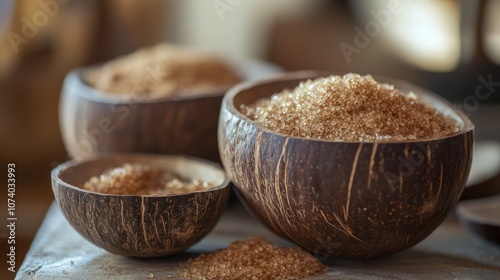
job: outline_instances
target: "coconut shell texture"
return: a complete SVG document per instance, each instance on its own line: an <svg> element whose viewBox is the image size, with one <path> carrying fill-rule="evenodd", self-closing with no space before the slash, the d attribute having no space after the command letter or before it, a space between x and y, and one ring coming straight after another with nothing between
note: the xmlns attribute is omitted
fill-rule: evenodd
<svg viewBox="0 0 500 280"><path fill-rule="evenodd" d="M315 77L309 73L300 73L290 78L286 77L237 87L226 94L222 106L218 133L222 162L240 197L252 212L267 226L279 235L296 243L318 256L361 258L371 258L395 253L413 246L428 236L444 219L457 202L463 190L470 170L473 142L473 126L468 118L438 97L416 91L424 99L438 102L439 107L458 118L462 125L461 131L448 137L418 141L366 143L324 141L289 137L264 129L245 117L237 109L241 103L248 104L256 100L287 88L293 88L302 80Z"/></svg>
<svg viewBox="0 0 500 280"><path fill-rule="evenodd" d="M78 168L70 167L66 168L55 168L52 174L52 187L57 202L65 217L76 231L93 244L115 254L134 257L154 257L171 255L185 250L201 239L212 230L223 213L230 194L229 181L226 179L223 186L206 191L167 196L111 195L90 192L64 182L68 177L73 177L72 173L79 172Z"/></svg>

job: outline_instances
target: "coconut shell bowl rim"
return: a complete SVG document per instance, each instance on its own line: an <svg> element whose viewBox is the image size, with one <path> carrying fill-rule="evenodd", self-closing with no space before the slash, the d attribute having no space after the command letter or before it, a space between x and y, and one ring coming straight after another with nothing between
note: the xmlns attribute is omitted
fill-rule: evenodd
<svg viewBox="0 0 500 280"><path fill-rule="evenodd" d="M205 98L222 97L231 86L215 87L212 89L194 94L175 94L171 96L164 97L144 98L140 98L128 97L134 94L133 92L127 93L113 93L102 91L91 86L84 78L85 73L102 65L102 63L88 66L76 68L68 72L64 81L65 87L67 87L70 91L84 99L90 100L101 103L116 104L145 104L169 102L201 99ZM121 95L127 95L126 99Z"/></svg>
<svg viewBox="0 0 500 280"><path fill-rule="evenodd" d="M82 159L74 159L61 164L56 167L51 171L51 175L53 182L61 185L67 188L94 195L105 196L132 197L155 197L159 198L164 197L173 197L184 196L200 192L210 192L226 188L230 186L230 180L224 170L219 164L203 159L189 156L169 155L162 155L138 153L109 153ZM153 195L125 194L108 194L90 191L74 185L63 180L60 175L64 172L72 168L76 168L84 164L92 164L92 162L107 160L110 160L114 158L117 162L120 161L122 165L126 163L135 163L139 160L139 163L155 162L154 166L161 166L161 161L173 162L172 166L183 162L187 164L195 164L209 168L218 173L214 175L223 178L222 183L218 184L214 184L214 186L205 190L197 191L193 191L177 194ZM187 176L182 176L191 179L197 179L205 182L204 178L194 178ZM98 176L107 170L106 169L93 176ZM165 167L164 171L173 171L170 169Z"/></svg>

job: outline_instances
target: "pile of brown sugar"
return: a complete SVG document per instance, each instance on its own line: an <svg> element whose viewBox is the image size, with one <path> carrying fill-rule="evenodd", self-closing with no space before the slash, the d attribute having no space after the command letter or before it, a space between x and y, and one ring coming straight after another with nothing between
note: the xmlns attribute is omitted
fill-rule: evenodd
<svg viewBox="0 0 500 280"><path fill-rule="evenodd" d="M254 237L246 240L233 242L228 248L213 252L209 254L202 254L194 259L188 260L184 266L178 272L178 276L186 278L197 279L291 279L298 279L326 272L328 268L311 255L298 247L292 248L279 248L273 245L263 238Z"/></svg>
<svg viewBox="0 0 500 280"><path fill-rule="evenodd" d="M350 73L343 76L331 76L303 82L293 90L286 90L275 94L270 98L258 100L255 104L247 105L242 105L240 109L243 114L268 129L291 136L339 141L393 141L436 137L448 135L459 130L456 122L444 116L429 106L420 102L414 93L405 94L397 90L391 85L376 82L370 75L364 76Z"/></svg>
<svg viewBox="0 0 500 280"><path fill-rule="evenodd" d="M110 94L119 94L120 97L127 98L149 99L182 95L197 95L236 84L242 79L225 63L212 55L198 51L167 44L160 44L152 47L141 49L131 54L113 60L88 72L85 78L86 82L95 88Z"/></svg>
<svg viewBox="0 0 500 280"><path fill-rule="evenodd" d="M143 164L131 164L127 163L122 166L110 169L99 176L92 177L83 185L83 189L95 192L106 194L137 195L159 195L180 194L210 189L214 186L209 183L196 180L184 180L172 173Z"/></svg>

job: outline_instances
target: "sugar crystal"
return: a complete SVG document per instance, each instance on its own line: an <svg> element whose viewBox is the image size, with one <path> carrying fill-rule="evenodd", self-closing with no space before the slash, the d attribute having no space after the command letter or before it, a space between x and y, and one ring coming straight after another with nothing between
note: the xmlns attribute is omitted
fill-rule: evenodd
<svg viewBox="0 0 500 280"><path fill-rule="evenodd" d="M364 76L350 73L343 76L329 76L305 81L292 90L287 90L274 94L269 98L262 99L253 104L243 104L240 109L242 113L258 124L268 129L291 136L339 141L358 141L362 142L381 141L393 141L432 138L451 134L459 130L456 122L446 117L433 108L421 102L413 92L405 94L396 89L391 85L376 82L370 75Z"/></svg>

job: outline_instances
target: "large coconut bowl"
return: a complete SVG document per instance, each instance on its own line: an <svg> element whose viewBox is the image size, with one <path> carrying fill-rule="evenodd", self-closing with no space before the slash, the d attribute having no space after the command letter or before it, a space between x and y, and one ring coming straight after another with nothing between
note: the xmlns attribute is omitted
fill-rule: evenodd
<svg viewBox="0 0 500 280"><path fill-rule="evenodd" d="M224 210L230 193L229 182L222 169L214 164L192 158L163 156L122 154L105 156L87 160L74 160L56 167L52 172L52 187L57 202L64 215L74 229L90 242L114 254L137 257L153 257L169 255L183 251L204 237L216 224ZM138 163L160 168L173 172L184 178L193 178L210 183L215 186L207 190L175 195L114 195L91 192L80 188L91 176L98 176L108 169L120 166L126 163Z"/></svg>
<svg viewBox="0 0 500 280"><path fill-rule="evenodd" d="M260 126L239 112L240 104L248 104L286 89L292 89L302 81L328 75L311 72L288 73L277 78L239 85L231 89L224 97L219 121L218 138L222 162L240 197L250 210L266 225L276 233L319 255L333 257L370 258L391 254L410 248L425 238L437 228L457 202L466 183L471 164L473 141L473 124L465 115L446 101L434 94L405 82L378 79L393 84L403 92L413 91L419 99L457 122L460 130L454 134L438 138L387 142L340 142L292 137L271 131Z"/></svg>

